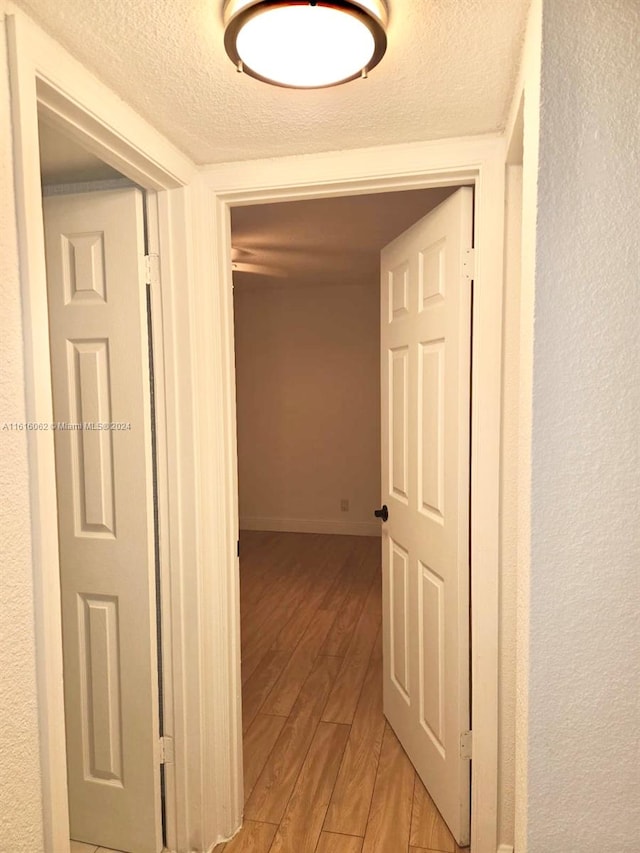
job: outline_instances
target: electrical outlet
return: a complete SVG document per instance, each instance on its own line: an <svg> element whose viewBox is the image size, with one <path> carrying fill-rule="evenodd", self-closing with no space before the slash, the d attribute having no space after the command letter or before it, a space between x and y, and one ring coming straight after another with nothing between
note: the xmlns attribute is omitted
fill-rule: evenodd
<svg viewBox="0 0 640 853"><path fill-rule="evenodd" d="M349 500L344 498L340 500L340 508L342 512L348 512L349 510Z"/></svg>

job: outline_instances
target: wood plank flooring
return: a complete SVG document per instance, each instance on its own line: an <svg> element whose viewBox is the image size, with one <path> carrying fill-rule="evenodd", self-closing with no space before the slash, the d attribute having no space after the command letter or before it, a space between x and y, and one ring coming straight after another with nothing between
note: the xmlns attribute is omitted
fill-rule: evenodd
<svg viewBox="0 0 640 853"><path fill-rule="evenodd" d="M306 534L243 532L241 538L241 607L245 807L243 828L232 840L215 848L217 853L460 853L456 844L382 713L382 684L380 540L376 538Z"/></svg>

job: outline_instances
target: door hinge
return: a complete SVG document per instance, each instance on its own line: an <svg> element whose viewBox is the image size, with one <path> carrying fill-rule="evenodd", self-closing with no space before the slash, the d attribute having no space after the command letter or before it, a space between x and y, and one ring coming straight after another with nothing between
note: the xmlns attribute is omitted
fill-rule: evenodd
<svg viewBox="0 0 640 853"><path fill-rule="evenodd" d="M470 281L475 279L475 248L468 248L463 253L463 273L465 278Z"/></svg>
<svg viewBox="0 0 640 853"><path fill-rule="evenodd" d="M237 557L240 557L240 540L237 540Z"/></svg>
<svg viewBox="0 0 640 853"><path fill-rule="evenodd" d="M173 738L165 736L159 738L159 748L160 764L174 764L174 743Z"/></svg>
<svg viewBox="0 0 640 853"><path fill-rule="evenodd" d="M461 733L460 738L460 758L468 760L472 759L472 743L473 739L472 735L472 731L466 731Z"/></svg>
<svg viewBox="0 0 640 853"><path fill-rule="evenodd" d="M152 286L159 284L159 255L155 254L149 254L144 256L145 264L145 283Z"/></svg>

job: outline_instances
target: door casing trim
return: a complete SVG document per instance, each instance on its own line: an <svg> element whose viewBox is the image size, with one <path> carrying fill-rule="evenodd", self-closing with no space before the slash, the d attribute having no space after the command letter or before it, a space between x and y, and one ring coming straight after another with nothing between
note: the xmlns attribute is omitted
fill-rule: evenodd
<svg viewBox="0 0 640 853"><path fill-rule="evenodd" d="M230 211L233 206L345 195L470 184L474 185L475 278L473 312L471 429L472 433L471 474L472 727L473 731L471 853L495 853L498 845L498 737L500 472L505 143L501 135L470 138L222 164L201 169L200 179L208 195L207 227L215 264L207 289L213 299L199 319L212 338L216 375L211 377L211 394L217 393L218 434L223 436L223 446L218 449L216 507L225 529L220 543L218 599L208 601L213 623L224 624L227 644L221 663L226 669L218 699L227 706L229 748L232 755L227 764L241 769L242 742L240 721L238 562L235 549L238 531L237 466ZM237 805L236 826L241 822L242 781L240 772L229 779L229 796Z"/></svg>

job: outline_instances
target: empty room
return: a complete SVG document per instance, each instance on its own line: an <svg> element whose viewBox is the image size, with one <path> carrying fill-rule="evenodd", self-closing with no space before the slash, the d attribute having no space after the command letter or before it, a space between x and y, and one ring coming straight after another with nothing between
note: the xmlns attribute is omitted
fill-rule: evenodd
<svg viewBox="0 0 640 853"><path fill-rule="evenodd" d="M441 527L444 495L468 507L469 492L441 482L446 429L453 443L458 429L437 412L444 382L456 385L456 323L465 330L463 384L468 390L471 281L464 275L463 254L471 245L471 189L442 188L239 207L231 213L238 449L240 588L245 827L223 850L323 851L458 850L456 842L423 783L431 784L460 841L469 843L469 761L456 754L453 771L421 758L434 744L444 753L444 705L454 727L451 711L459 707L469 729L469 658L462 695L433 700L439 689L456 690L447 663L419 655L420 641L435 657L439 651L422 618L432 605L456 619L452 605L460 593L456 564L439 566L438 589L447 577L446 600L433 597L434 583L427 574L422 582L407 573L409 543L401 524L427 529L429 516ZM420 337L425 353L410 344L411 326L421 313L442 312L447 299L452 317L445 336ZM410 434L406 416L421 376L424 442ZM424 474L420 486L407 478L407 459L420 453ZM459 556L463 587L468 583L468 543L462 543ZM426 564L430 546L417 535L410 543ZM402 518L421 492L423 518ZM387 328L400 326L406 341L389 346ZM446 375L438 352L444 340L450 347ZM423 711L413 719L407 701L410 692ZM422 774L421 778L394 732L394 724ZM434 678L434 671L447 670L446 689ZM458 460L453 459L445 474L455 482ZM382 593L382 562L391 580ZM468 399L457 416L468 423ZM383 713L383 673L388 682ZM411 613L412 602L420 603L422 613ZM469 606L460 619L466 629ZM468 468L469 436L464 451Z"/></svg>

